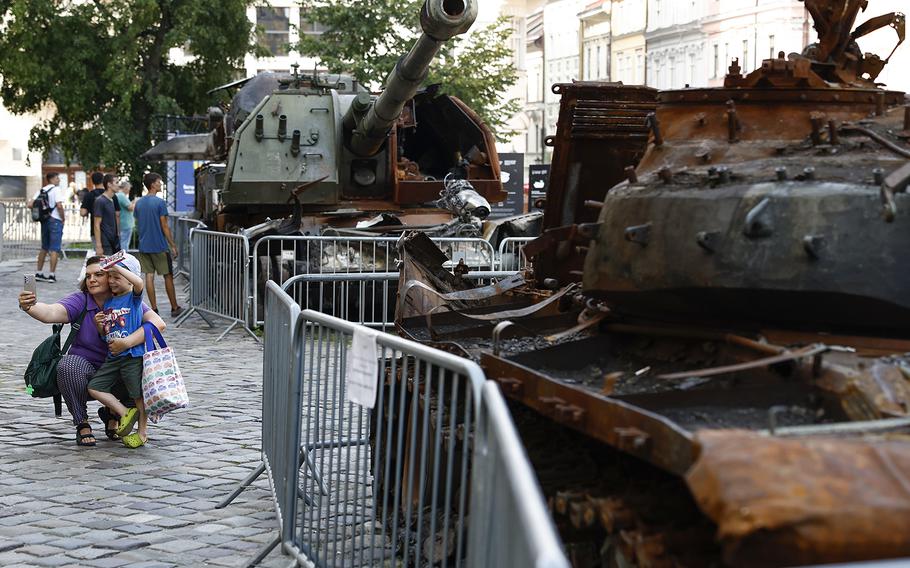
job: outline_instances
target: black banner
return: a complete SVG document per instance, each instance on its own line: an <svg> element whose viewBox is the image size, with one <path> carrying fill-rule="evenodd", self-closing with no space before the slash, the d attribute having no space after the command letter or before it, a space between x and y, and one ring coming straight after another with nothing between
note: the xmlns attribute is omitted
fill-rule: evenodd
<svg viewBox="0 0 910 568"><path fill-rule="evenodd" d="M547 198L546 197L549 182L550 164L535 164L529 166L529 187L530 191L529 210L535 210L535 204L538 200Z"/></svg>
<svg viewBox="0 0 910 568"><path fill-rule="evenodd" d="M524 173L524 155L519 153L499 154L499 160L503 186L508 195L504 202L492 204L491 218L501 218L525 214L525 201L523 177Z"/></svg>

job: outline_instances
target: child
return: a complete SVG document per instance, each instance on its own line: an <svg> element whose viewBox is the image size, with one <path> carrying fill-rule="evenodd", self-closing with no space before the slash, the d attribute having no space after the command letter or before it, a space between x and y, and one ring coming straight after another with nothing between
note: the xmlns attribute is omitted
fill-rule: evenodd
<svg viewBox="0 0 910 568"><path fill-rule="evenodd" d="M111 412L121 417L116 433L127 447L138 448L147 442L147 420L141 387L144 347L144 332L142 328L142 296L144 285L138 260L128 253L121 262L108 269L110 288L113 294L96 317L95 322L99 332L107 341L109 348L108 357L89 383L89 394L110 409ZM127 409L111 392L111 387L121 379L130 397L135 400L136 408ZM139 424L138 433L130 434L137 420Z"/></svg>

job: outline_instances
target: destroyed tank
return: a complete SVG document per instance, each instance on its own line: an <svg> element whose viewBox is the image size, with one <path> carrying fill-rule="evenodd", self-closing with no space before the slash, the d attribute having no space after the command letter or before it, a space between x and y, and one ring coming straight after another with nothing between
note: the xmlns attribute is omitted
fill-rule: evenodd
<svg viewBox="0 0 910 568"><path fill-rule="evenodd" d="M877 29L890 26L904 40L904 15L887 13L853 29L862 0L805 0L820 40L800 53L780 54L746 76L734 59L722 87L665 91L607 83L576 83L553 86L562 99L548 194L541 237L524 247L532 269L493 286L475 289L440 270L441 258L419 234L405 238L397 325L404 335L477 360L505 394L573 566L770 566L819 564L910 556L910 501L906 493L910 440L910 274L903 261L910 252L910 112L905 94L886 89L875 80L888 60L862 53L855 40Z"/></svg>
<svg viewBox="0 0 910 568"><path fill-rule="evenodd" d="M223 87L239 89L227 114L218 109L209 110L213 131L203 135L178 137L161 143L143 156L150 160L193 159L211 162L198 172L196 209L211 227L230 231L293 215L294 229L317 234L322 226L349 227L374 218L374 225L423 227L449 223L474 225L479 232L480 221L490 213L490 203L504 200L494 136L478 115L457 98L441 94L436 86L420 91L431 62L445 41L468 30L477 16L477 0L427 0L419 17L424 32L387 78L382 94L374 96L347 76L321 74L311 76L264 74ZM445 185L446 177L463 183Z"/></svg>

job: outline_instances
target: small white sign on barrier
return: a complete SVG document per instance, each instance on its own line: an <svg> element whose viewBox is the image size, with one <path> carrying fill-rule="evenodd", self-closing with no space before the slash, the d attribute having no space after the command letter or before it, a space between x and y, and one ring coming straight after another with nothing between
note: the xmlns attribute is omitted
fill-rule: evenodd
<svg viewBox="0 0 910 568"><path fill-rule="evenodd" d="M379 369L377 355L377 331L363 327L357 327L354 331L351 345L348 354L348 360L345 378L346 396L347 401L370 409L374 408L377 392L377 377Z"/></svg>
<svg viewBox="0 0 910 568"><path fill-rule="evenodd" d="M294 250L281 250L281 261L294 261L296 257Z"/></svg>

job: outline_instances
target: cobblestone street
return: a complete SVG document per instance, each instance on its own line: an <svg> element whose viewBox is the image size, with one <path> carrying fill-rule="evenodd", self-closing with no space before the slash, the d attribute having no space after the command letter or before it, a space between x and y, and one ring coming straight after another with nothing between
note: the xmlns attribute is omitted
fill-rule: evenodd
<svg viewBox="0 0 910 568"><path fill-rule="evenodd" d="M261 348L243 331L234 330L220 343L213 342L228 324L221 322L212 330L195 314L180 328L174 327L160 278L155 283L167 327L164 337L175 350L189 391L192 408L170 414L157 425L150 425L150 444L135 451L105 437L94 400L89 403L89 413L98 443L96 447L77 447L71 417L64 407L62 418L54 417L52 399L32 399L24 393L23 375L32 351L52 330L17 310L16 296L22 287L22 273L34 273L34 262L0 264L0 290L4 323L0 331L0 423L0 566L71 566L148 568L178 566L243 566L278 532L265 475L224 510L214 506L259 464ZM57 284L38 283L38 300L50 303L76 290L75 279L82 264L79 256L59 263ZM275 550L261 566L287 565L287 560Z"/></svg>

